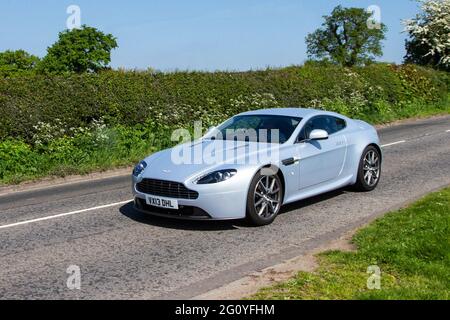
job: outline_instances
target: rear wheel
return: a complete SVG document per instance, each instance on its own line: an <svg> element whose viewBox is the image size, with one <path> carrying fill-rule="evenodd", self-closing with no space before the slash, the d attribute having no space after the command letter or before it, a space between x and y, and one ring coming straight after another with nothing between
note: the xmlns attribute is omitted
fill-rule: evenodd
<svg viewBox="0 0 450 320"><path fill-rule="evenodd" d="M380 180L381 174L381 155L378 149L373 146L368 146L364 151L360 161L358 172L357 183L355 184L355 188L360 191L370 191L374 190L377 186Z"/></svg>
<svg viewBox="0 0 450 320"><path fill-rule="evenodd" d="M249 189L247 200L247 218L253 225L260 226L271 224L275 219L281 209L282 203L283 187L280 178L275 174L267 174L260 172L258 172L253 179Z"/></svg>

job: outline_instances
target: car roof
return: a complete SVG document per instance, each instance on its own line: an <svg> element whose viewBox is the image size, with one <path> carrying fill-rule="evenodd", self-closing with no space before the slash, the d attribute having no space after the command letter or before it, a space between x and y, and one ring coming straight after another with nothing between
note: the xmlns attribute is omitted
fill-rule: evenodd
<svg viewBox="0 0 450 320"><path fill-rule="evenodd" d="M275 109L270 109L258 110L245 112L238 115L275 115L282 116L297 117L304 118L315 115L324 114L333 115L343 117L343 116L335 113L326 111L307 108L273 108Z"/></svg>

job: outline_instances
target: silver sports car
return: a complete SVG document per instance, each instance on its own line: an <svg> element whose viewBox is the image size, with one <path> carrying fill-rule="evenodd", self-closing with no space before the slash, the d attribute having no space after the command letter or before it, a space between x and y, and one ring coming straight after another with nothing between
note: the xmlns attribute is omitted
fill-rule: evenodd
<svg viewBox="0 0 450 320"><path fill-rule="evenodd" d="M361 191L370 191L376 188L380 180L382 156L377 130L365 122L348 118L339 114L312 109L289 108L252 111L237 115L215 128L210 129L207 134L200 138L188 140L174 148L155 153L139 163L134 170L132 188L135 200L135 208L140 211L155 215L187 219L215 219L219 220L247 218L254 225L264 225L272 223L284 205L350 185Z"/></svg>

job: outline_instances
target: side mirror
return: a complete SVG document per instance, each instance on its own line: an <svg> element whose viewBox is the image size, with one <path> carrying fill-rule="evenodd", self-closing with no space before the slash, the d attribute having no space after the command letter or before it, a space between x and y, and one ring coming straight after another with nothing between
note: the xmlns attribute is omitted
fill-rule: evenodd
<svg viewBox="0 0 450 320"><path fill-rule="evenodd" d="M309 140L327 140L329 137L328 132L324 130L319 129L315 129L310 133Z"/></svg>

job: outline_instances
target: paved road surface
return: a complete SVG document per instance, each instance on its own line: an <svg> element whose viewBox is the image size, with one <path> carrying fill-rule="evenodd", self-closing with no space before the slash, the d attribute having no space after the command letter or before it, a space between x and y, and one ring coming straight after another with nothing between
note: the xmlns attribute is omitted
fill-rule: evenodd
<svg viewBox="0 0 450 320"><path fill-rule="evenodd" d="M450 183L450 116L436 119L424 120L380 130L385 156L383 179L374 193L355 193L345 189L288 206L273 225L261 228L251 228L240 222L195 222L175 221L151 217L134 212L131 205L126 203L130 198L130 183L128 177L120 177L14 194L0 197L0 298L7 299L17 298L46 299L60 298L69 299L189 298L237 279L253 271L295 256L328 241L390 209ZM81 267L81 290L69 290L66 285L67 269L71 264Z"/></svg>

